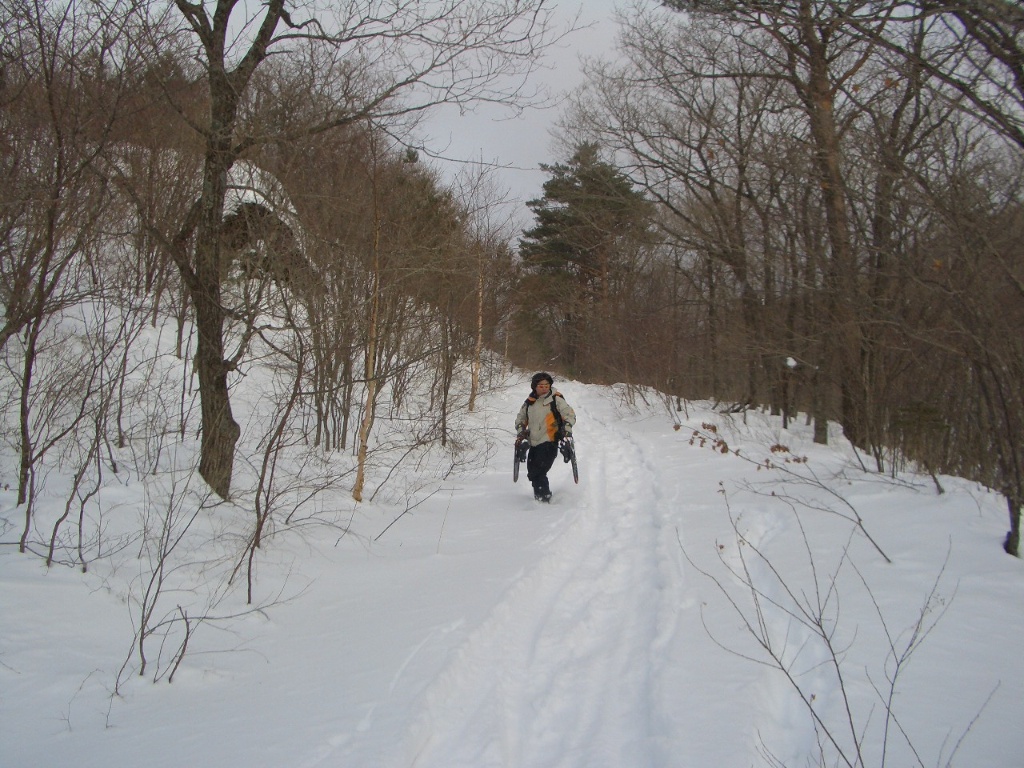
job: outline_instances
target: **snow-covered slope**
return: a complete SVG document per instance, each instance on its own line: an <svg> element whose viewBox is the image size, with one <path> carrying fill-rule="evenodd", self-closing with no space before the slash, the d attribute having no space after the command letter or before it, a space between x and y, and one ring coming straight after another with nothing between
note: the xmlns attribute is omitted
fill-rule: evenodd
<svg viewBox="0 0 1024 768"><path fill-rule="evenodd" d="M88 768L211 766L226 767L615 768L818 764L818 743L831 732L847 757L856 755L850 732L860 735L863 765L917 765L899 731L904 729L923 765L956 765L997 768L1019 765L1024 749L1024 664L1020 652L1024 566L1000 551L1006 508L997 496L969 483L945 477L941 496L929 477L867 475L846 448L814 446L802 426L786 431L765 415L727 417L697 405L673 414L656 395L628 403L623 389L557 382L578 415L579 486L560 460L552 471L553 504L536 504L525 481L512 483L512 418L527 389L527 375L487 394L470 420L488 460L436 483L429 498L411 509L375 503L356 506L342 494L324 504L349 531L310 526L273 539L260 555L258 592L278 601L265 612L245 613L243 590L220 603L221 615L237 609L239 618L199 627L171 685L134 676L112 697L113 682L131 649L132 611L125 598L139 569L130 552L87 574L43 565L6 544L0 551L0 762L6 768L71 765ZM770 646L821 720L817 733L807 706L756 640ZM885 742L887 679L897 671L894 723ZM931 629L901 664L916 624ZM12 496L3 494L3 516L17 523Z"/></svg>

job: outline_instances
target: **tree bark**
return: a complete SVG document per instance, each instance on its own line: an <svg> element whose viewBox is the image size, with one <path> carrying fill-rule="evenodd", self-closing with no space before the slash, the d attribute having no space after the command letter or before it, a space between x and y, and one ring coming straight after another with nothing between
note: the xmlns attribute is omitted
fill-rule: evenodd
<svg viewBox="0 0 1024 768"><path fill-rule="evenodd" d="M480 377L483 343L484 317L485 281L484 270L484 249L480 248L478 253L476 294L477 299L475 337L472 363L471 368L471 384L468 408L469 413L475 411L476 399L480 384Z"/></svg>
<svg viewBox="0 0 1024 768"><path fill-rule="evenodd" d="M830 79L827 43L815 25L810 4L806 0L800 4L800 36L808 69L807 83L798 89L808 115L810 128L825 207L826 224L831 254L828 276L829 315L833 327L827 338L832 350L826 356L835 366L834 373L839 383L841 398L840 419L845 436L856 445L862 445L865 436L866 406L861 368L862 334L857 317L857 292L856 263L850 238L845 181L842 168L840 142L835 116L832 87ZM800 81L795 72L794 82Z"/></svg>
<svg viewBox="0 0 1024 768"><path fill-rule="evenodd" d="M206 146L202 189L198 200L193 263L181 252L175 254L175 259L194 306L197 338L195 365L200 391L202 423L200 474L216 494L225 499L229 498L235 447L241 430L232 416L227 378L234 365L224 357L224 335L225 311L221 298L222 263L221 242L228 174L237 159L233 138L239 101L253 73L266 56L273 33L284 12L283 0L272 0L266 4L264 17L250 47L234 69L227 70L226 50L229 21L234 2L219 0L213 18L208 17L204 8L181 0L174 0L179 10L194 29L204 48L210 97L209 124L204 133Z"/></svg>
<svg viewBox="0 0 1024 768"><path fill-rule="evenodd" d="M359 428L357 440L357 467L352 496L356 502L362 502L368 451L368 444L375 417L375 409L379 384L377 373L377 365L381 330L380 326L382 278L381 249L380 237L381 221L375 147L374 156L372 185L374 226L373 230L371 271L369 277L371 291L366 336L366 344L364 361L365 397L363 417Z"/></svg>
<svg viewBox="0 0 1024 768"><path fill-rule="evenodd" d="M240 428L233 418L230 404L228 374L232 367L224 356L224 337L225 311L222 301L221 237L228 173L234 161L231 145L231 127L235 120L236 102L227 79L211 76L211 124L204 169L204 181L199 206L199 224L196 236L193 280L186 280L195 312L197 343L195 362L201 400L202 432L199 472L216 494L225 499L229 498L235 446L240 435Z"/></svg>
<svg viewBox="0 0 1024 768"><path fill-rule="evenodd" d="M1004 550L1015 557L1019 557L1020 529L1021 508L1019 504L1009 496L1007 496L1007 505L1009 514L1010 528L1006 536L1004 543Z"/></svg>

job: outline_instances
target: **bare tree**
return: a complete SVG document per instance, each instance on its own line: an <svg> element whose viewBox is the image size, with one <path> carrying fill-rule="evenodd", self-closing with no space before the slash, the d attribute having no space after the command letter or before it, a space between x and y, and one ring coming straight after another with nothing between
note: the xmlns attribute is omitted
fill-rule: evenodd
<svg viewBox="0 0 1024 768"><path fill-rule="evenodd" d="M939 572L915 615L908 616L905 626L895 626L897 620L879 602L868 579L852 559L849 540L831 563L815 553L814 543L801 519L801 511L794 504L790 512L806 553L806 562L800 572L787 572L771 557L770 548L745 534L729 512L735 541L718 543L721 576L689 560L699 572L710 580L733 610L742 630L743 640L705 622L705 628L718 646L744 660L759 664L779 674L800 701L815 733L816 753L806 756L808 764L862 768L868 765L886 766L901 752L916 765L924 766L925 755L903 718L908 706L900 686L909 666L950 605L950 599L942 594L943 570ZM871 659L863 671L850 662L858 635L867 634L870 622L887 650L886 657ZM874 621L850 619L842 608L853 602L866 604L874 610ZM788 764L762 735L761 751L768 765L781 767ZM936 756L939 765L950 766L970 726L969 722L949 754ZM869 689L874 699L865 701L859 689ZM855 602L847 599L852 593L859 597Z"/></svg>
<svg viewBox="0 0 1024 768"><path fill-rule="evenodd" d="M1016 251L1024 230L1024 203L1020 181L1022 158L999 151L972 154L956 163L958 171L953 180L921 179L937 211L931 234L923 249L929 264L915 275L914 288L933 310L907 329L920 354L945 373L917 394L911 424L900 424L911 442L911 455L937 470L957 473L978 480L1002 493L1007 501L1009 528L1003 547L1010 554L1019 555L1021 509L1024 504L1024 446L1021 442L1024 412L1016 381L1024 372L1024 350L1018 330L1024 322L1024 278Z"/></svg>
<svg viewBox="0 0 1024 768"><path fill-rule="evenodd" d="M507 243L512 240L513 218L505 194L497 186L491 169L476 165L471 171L458 179L455 193L465 210L467 246L470 261L466 269L476 277L472 295L476 298L467 324L474 336L471 363L471 378L468 410L472 412L482 385L481 377L484 348L495 340L493 330L498 321L493 310L500 289L502 272L501 259Z"/></svg>
<svg viewBox="0 0 1024 768"><path fill-rule="evenodd" d="M899 13L891 15L886 27L878 27L870 15L863 19L853 15L850 20L865 37L906 61L908 65L926 72L937 88L944 91L960 109L980 120L1024 150L1024 10L1012 0L914 0L909 3L883 3L879 7L884 13L898 6Z"/></svg>
<svg viewBox="0 0 1024 768"><path fill-rule="evenodd" d="M825 352L841 393L840 419L846 436L856 445L868 443L872 437L862 356L866 341L857 310L858 264L850 217L846 173L843 161L841 99L843 85L856 76L872 52L846 20L871 13L870 20L875 25L885 25L887 13L873 14L874 6L861 0L831 3L802 2L782 3L698 1L681 0L667 3L673 7L721 14L725 22L752 32L751 44L771 44L774 66L769 76L782 79L792 90L805 114L807 132L813 147L812 159L827 227L829 254L823 265L828 329Z"/></svg>
<svg viewBox="0 0 1024 768"><path fill-rule="evenodd" d="M372 208L370 215L371 229L363 251L365 302L362 383L365 390L356 447L358 469L352 497L361 501L377 405L384 393L389 394L393 412L403 406L406 392L419 373L432 374L423 367L433 364L429 412L438 411L441 418L429 422L441 428L436 437L446 441L447 401L456 359L461 355L465 333L456 327L453 311L452 281L455 274L466 280L461 257L463 241L459 210L448 193L440 189L433 175L417 167L409 156L388 151L382 132L371 138L370 163L365 170ZM467 290L455 292L467 296Z"/></svg>
<svg viewBox="0 0 1024 768"><path fill-rule="evenodd" d="M0 327L0 349L19 338L15 378L19 387L19 504L25 504L26 521L20 545L24 552L32 521L35 471L43 456L75 431L77 424L88 421L104 361L82 362L71 348L64 350L67 367L52 377L51 385L61 378L66 386L75 381L74 397L36 381L44 342L65 338L55 319L98 289L94 260L103 236L102 226L112 195L95 171L97 154L112 142L111 132L123 90L123 73L127 65L117 32L133 10L119 3L96 7L73 4L16 3L4 5L2 22L5 33L2 95L6 150L2 153L5 177L0 217L0 294L5 316Z"/></svg>
<svg viewBox="0 0 1024 768"><path fill-rule="evenodd" d="M4 304L4 319L0 327L0 347L30 324L73 304L79 295L73 280L66 280L66 272L82 261L82 255L96 236L96 226L109 194L93 173L97 152L108 142L117 104L119 67L124 65L112 51L118 41L113 38L127 11L117 2L106 8L73 4L44 5L22 2L5 5L1 19L5 35L2 91L5 144L2 160L5 181L0 219L0 297Z"/></svg>
<svg viewBox="0 0 1024 768"><path fill-rule="evenodd" d="M443 102L464 106L483 100L523 106L523 82L541 52L554 41L545 0L469 2L465 0L386 3L375 0L351 0L320 17L314 7L272 0L256 14L230 0L218 0L214 7L173 0L187 31L199 46L209 110L194 126L203 144L203 171L195 202L183 228L166 242L195 308L198 343L196 358L203 417L200 473L220 497L229 497L235 444L241 432L231 413L228 379L233 367L225 355L224 326L226 316L219 283L223 272L221 246L228 172L238 159L263 143L322 133L368 119L381 123L413 116ZM277 120L267 121L264 109L282 107L284 95L273 106L253 97L257 72L275 51L285 52L297 71L305 73L318 97L305 110L276 110ZM163 24L175 27L165 15Z"/></svg>
<svg viewBox="0 0 1024 768"><path fill-rule="evenodd" d="M796 100L775 72L777 50L768 39L757 46L751 36L701 16L685 24L648 9L624 21L620 57L613 62L589 62L589 86L578 95L566 122L570 131L596 136L613 148L629 176L663 209L656 221L666 241L664 255L676 276L697 289L696 296L676 300L702 303L706 315L699 321L705 352L669 376L678 382L697 366L705 370L714 396L744 403L765 402L788 374L787 358L803 360L809 369L827 371L821 332L816 329L821 300L797 301L823 292L820 260L812 261L821 250L822 204L807 190L818 188L812 163L803 153L810 137ZM814 412L823 427L828 415L820 406Z"/></svg>

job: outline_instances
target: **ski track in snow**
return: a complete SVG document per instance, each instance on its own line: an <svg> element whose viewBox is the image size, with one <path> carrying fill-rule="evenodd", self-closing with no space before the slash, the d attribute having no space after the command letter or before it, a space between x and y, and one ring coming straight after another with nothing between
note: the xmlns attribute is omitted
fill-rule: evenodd
<svg viewBox="0 0 1024 768"><path fill-rule="evenodd" d="M574 402L586 435L600 435L600 440L580 441L581 494L545 547L545 554L533 570L523 575L456 654L454 660L426 692L418 718L390 765L423 768L504 768L648 765L666 764L666 760L653 753L659 746L658 675L664 649L674 634L681 574L674 528L663 524L665 506L650 459L628 433L602 417L605 403Z"/></svg>

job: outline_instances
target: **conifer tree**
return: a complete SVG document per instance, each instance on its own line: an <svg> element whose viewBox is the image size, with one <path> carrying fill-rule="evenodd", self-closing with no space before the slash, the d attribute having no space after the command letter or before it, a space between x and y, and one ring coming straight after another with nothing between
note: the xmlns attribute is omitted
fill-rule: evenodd
<svg viewBox="0 0 1024 768"><path fill-rule="evenodd" d="M519 247L524 273L519 286L522 298L519 303L526 315L522 324L538 333L551 327L556 331L550 354L573 373L585 372L589 367L581 347L583 330L594 325L595 318L610 316L623 277L635 266L637 251L653 241L650 229L651 205L620 170L601 158L599 146L591 142L578 145L568 162L540 166L551 178L543 184L544 196L526 203L536 218L536 226L524 231Z"/></svg>

